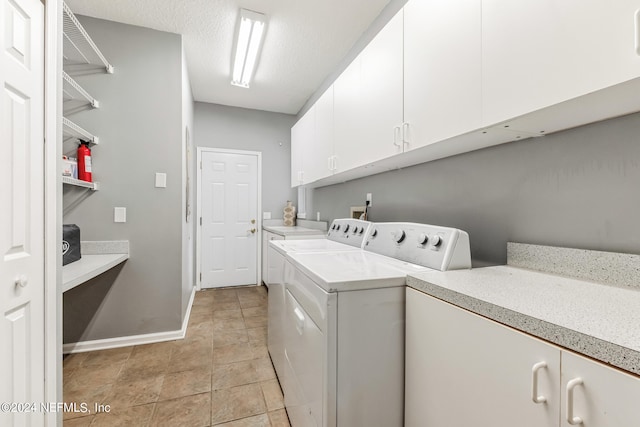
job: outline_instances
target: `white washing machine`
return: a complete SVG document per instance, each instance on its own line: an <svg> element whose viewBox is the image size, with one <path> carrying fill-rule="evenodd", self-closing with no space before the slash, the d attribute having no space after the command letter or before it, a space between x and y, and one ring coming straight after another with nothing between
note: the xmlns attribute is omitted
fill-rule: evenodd
<svg viewBox="0 0 640 427"><path fill-rule="evenodd" d="M285 295L284 348L284 371L282 381L286 408L293 427L319 426L326 427L401 427L403 423L404 401L404 360L405 278L408 273L433 269L443 270L471 268L468 234L460 230L414 223L375 223L366 239L363 251L320 253L287 253L284 271Z"/></svg>
<svg viewBox="0 0 640 427"><path fill-rule="evenodd" d="M282 383L284 368L284 344L283 339L285 306L284 271L286 253L306 253L360 251L364 244L372 222L346 218L334 220L325 238L305 240L273 240L269 242L268 266L267 270L269 287L268 292L268 338L267 343L269 352L279 379Z"/></svg>

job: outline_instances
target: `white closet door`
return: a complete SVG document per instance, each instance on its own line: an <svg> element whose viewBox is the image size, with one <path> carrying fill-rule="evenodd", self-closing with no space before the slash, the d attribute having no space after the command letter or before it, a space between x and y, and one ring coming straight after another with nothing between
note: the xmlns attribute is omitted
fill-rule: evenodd
<svg viewBox="0 0 640 427"><path fill-rule="evenodd" d="M3 151L0 157L0 329L0 403L44 403L44 228L44 162L44 129L44 37L43 4L37 0L3 0L0 6L0 86L0 139ZM23 411L7 412L3 410L0 414L0 425L43 425L43 412L29 413Z"/></svg>

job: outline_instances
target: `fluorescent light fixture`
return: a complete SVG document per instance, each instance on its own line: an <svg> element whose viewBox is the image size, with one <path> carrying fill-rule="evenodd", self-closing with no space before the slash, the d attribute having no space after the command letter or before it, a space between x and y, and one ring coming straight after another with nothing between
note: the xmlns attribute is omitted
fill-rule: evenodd
<svg viewBox="0 0 640 427"><path fill-rule="evenodd" d="M254 71L260 51L266 23L266 16L263 14L244 9L240 9L240 22L237 30L235 55L233 63L232 78L231 84L242 87L247 88L253 75Z"/></svg>

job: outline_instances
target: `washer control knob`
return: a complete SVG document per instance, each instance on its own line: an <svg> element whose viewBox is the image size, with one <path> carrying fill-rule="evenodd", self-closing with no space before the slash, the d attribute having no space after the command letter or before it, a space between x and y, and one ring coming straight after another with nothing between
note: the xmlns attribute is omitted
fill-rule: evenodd
<svg viewBox="0 0 640 427"><path fill-rule="evenodd" d="M359 234L362 235L364 231L364 227L360 227Z"/></svg>
<svg viewBox="0 0 640 427"><path fill-rule="evenodd" d="M336 224L335 223L331 226L331 230L335 230L336 228Z"/></svg>
<svg viewBox="0 0 640 427"><path fill-rule="evenodd" d="M436 247L440 245L442 243L442 239L439 235L435 235L431 237L430 241L432 246Z"/></svg>
<svg viewBox="0 0 640 427"><path fill-rule="evenodd" d="M353 228L353 232L352 232L354 235L358 233L359 228L356 226Z"/></svg>
<svg viewBox="0 0 640 427"><path fill-rule="evenodd" d="M350 227L350 226L348 223L346 226L345 224L344 233L347 233L349 231Z"/></svg>
<svg viewBox="0 0 640 427"><path fill-rule="evenodd" d="M418 238L418 243L421 245L426 245L429 239L426 233L421 233Z"/></svg>
<svg viewBox="0 0 640 427"><path fill-rule="evenodd" d="M395 232L394 237L395 242L399 244L400 243L405 239L406 235L404 231L400 229Z"/></svg>
<svg viewBox="0 0 640 427"><path fill-rule="evenodd" d="M340 224L337 224L335 230L338 231L339 231L341 227Z"/></svg>
<svg viewBox="0 0 640 427"><path fill-rule="evenodd" d="M373 229L371 233L371 237L376 237L378 233L377 229Z"/></svg>

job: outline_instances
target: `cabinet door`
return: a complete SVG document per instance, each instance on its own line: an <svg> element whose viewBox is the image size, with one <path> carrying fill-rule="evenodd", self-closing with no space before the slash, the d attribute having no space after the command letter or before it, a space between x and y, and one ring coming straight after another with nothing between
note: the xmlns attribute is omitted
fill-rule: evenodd
<svg viewBox="0 0 640 427"><path fill-rule="evenodd" d="M405 423L406 427L439 426L459 427L474 426L511 427L536 427L557 426L559 417L560 350L548 344L466 311L412 289L407 289L406 310ZM544 361L548 367L536 371L537 395L546 397L545 403L534 403L532 396L533 366Z"/></svg>
<svg viewBox="0 0 640 427"><path fill-rule="evenodd" d="M403 17L401 11L389 22L334 83L335 153L338 173L388 157L403 151L399 136L395 139L394 127L400 127L403 119L403 52L402 48L403 30Z"/></svg>
<svg viewBox="0 0 640 427"><path fill-rule="evenodd" d="M406 150L413 149L481 128L481 80L481 0L410 0L404 7L404 110Z"/></svg>
<svg viewBox="0 0 640 427"><path fill-rule="evenodd" d="M493 124L638 77L640 73L640 60L635 47L635 14L640 5L637 0L620 0L609 2L598 0L525 0L520 1L482 0L482 50L483 120L485 125Z"/></svg>
<svg viewBox="0 0 640 427"><path fill-rule="evenodd" d="M330 169L329 159L333 154L334 142L333 137L334 133L333 96L333 85L320 97L314 105L315 112L314 137L310 142L309 148L302 151L304 170L303 183L307 184L326 177L333 173Z"/></svg>
<svg viewBox="0 0 640 427"><path fill-rule="evenodd" d="M274 240L284 240L283 236L263 230L262 237L262 279L265 284L269 287L269 265L268 261L269 247L269 241Z"/></svg>
<svg viewBox="0 0 640 427"><path fill-rule="evenodd" d="M568 416L581 417L583 427L622 427L638 425L640 418L640 408L638 404L640 400L640 379L586 358L567 351L562 351L562 417L561 426L567 427L571 425L568 421ZM572 396L573 410L572 414L567 413L567 387L569 382L578 378L582 381L574 386Z"/></svg>
<svg viewBox="0 0 640 427"><path fill-rule="evenodd" d="M291 186L296 187L303 184L304 174L303 156L305 151L314 144L315 132L315 108L313 107L303 115L291 129Z"/></svg>

